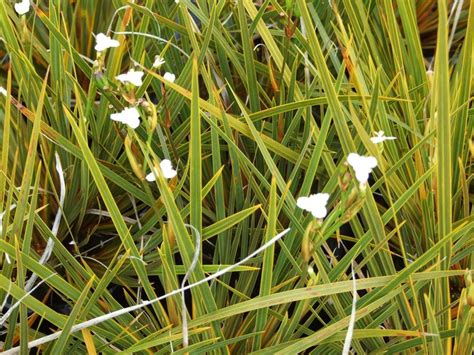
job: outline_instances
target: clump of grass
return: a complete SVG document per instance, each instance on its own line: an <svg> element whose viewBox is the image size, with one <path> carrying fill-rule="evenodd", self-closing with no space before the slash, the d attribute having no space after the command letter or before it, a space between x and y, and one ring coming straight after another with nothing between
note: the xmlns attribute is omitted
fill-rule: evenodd
<svg viewBox="0 0 474 355"><path fill-rule="evenodd" d="M3 306L3 351L25 353L30 346L47 353L172 353L327 353L410 352L468 354L472 348L473 267L473 86L474 6L468 2L346 1L142 1L22 1L26 14L5 0L0 3L0 135L1 139L0 192L0 301Z"/></svg>

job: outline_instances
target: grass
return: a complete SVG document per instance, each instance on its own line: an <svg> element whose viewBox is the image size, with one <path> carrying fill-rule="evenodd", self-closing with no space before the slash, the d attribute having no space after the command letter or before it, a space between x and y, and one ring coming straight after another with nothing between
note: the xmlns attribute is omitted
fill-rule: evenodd
<svg viewBox="0 0 474 355"><path fill-rule="evenodd" d="M3 319L2 350L6 352L66 353L302 353L416 353L470 354L473 347L474 235L473 200L474 123L473 94L474 6L468 1L249 1L145 1L38 0L27 14L19 17L10 1L0 0L0 85L8 92L0 97L1 162L0 167L0 297ZM345 160L351 152L374 156L378 163L364 189ZM323 192L330 194L324 221L297 207L297 198ZM141 125L135 130L109 116L133 105L140 111ZM133 68L144 72L142 86L123 85L114 77ZM103 32L120 42L120 46L96 53L94 35ZM170 159L178 175L166 180L158 164L165 159ZM369 139L381 130L397 139L375 144ZM159 54L166 61L159 69L152 66ZM164 80L165 72L175 73L176 82ZM154 168L157 181L144 179ZM198 240L201 253L194 263Z"/></svg>

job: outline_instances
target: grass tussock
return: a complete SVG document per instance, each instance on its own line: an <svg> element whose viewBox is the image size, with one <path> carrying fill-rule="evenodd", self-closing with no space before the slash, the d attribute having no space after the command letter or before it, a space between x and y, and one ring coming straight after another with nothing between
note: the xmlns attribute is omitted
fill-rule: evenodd
<svg viewBox="0 0 474 355"><path fill-rule="evenodd" d="M468 1L373 1L237 0L121 1L66 0L0 1L0 257L1 347L7 354L32 348L41 353L223 353L333 354L396 353L469 354L473 348L474 267L473 168L474 148L473 71L474 35L474 5Z"/></svg>

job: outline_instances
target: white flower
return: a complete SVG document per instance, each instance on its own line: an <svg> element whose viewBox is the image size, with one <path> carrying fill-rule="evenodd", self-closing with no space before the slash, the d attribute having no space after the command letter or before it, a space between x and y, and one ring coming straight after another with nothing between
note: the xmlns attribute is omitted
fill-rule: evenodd
<svg viewBox="0 0 474 355"><path fill-rule="evenodd" d="M0 86L0 94L5 95L3 96L7 96L7 91L4 87Z"/></svg>
<svg viewBox="0 0 474 355"><path fill-rule="evenodd" d="M135 107L129 107L131 108L126 108L122 111L120 113L116 113L109 115L112 120L120 122L126 124L133 129L136 129L140 124L140 115L138 111Z"/></svg>
<svg viewBox="0 0 474 355"><path fill-rule="evenodd" d="M167 159L165 159L160 162L160 167L162 171L165 178L170 179L176 176L177 175L177 171L173 169L171 161Z"/></svg>
<svg viewBox="0 0 474 355"><path fill-rule="evenodd" d="M322 219L326 217L327 213L326 206L329 198L329 194L325 193L316 193L318 194L313 194L307 197L299 197L297 200L297 206L302 209L311 212L315 218Z"/></svg>
<svg viewBox="0 0 474 355"><path fill-rule="evenodd" d="M95 50L99 52L101 52L109 48L116 47L120 46L120 42L109 37L102 33L98 33L95 38L96 40Z"/></svg>
<svg viewBox="0 0 474 355"><path fill-rule="evenodd" d="M161 56L157 55L155 58L155 60L152 66L154 67L152 68L158 68L165 63L164 57L163 59Z"/></svg>
<svg viewBox="0 0 474 355"><path fill-rule="evenodd" d="M384 135L384 131L381 130L381 131L376 132L376 136L375 137L371 137L370 140L375 144L381 143L385 141L386 140L393 140L398 138L396 137L390 136L386 136Z"/></svg>
<svg viewBox="0 0 474 355"><path fill-rule="evenodd" d="M145 176L147 177L145 177L147 181L152 182L156 180L156 178L154 172L150 172L150 173Z"/></svg>
<svg viewBox="0 0 474 355"><path fill-rule="evenodd" d="M361 156L356 153L350 153L347 158L347 162L351 165L354 170L356 174L356 179L360 182L361 186L365 186L368 180L369 174L373 171L371 170L377 166L377 161L375 157L371 156Z"/></svg>
<svg viewBox="0 0 474 355"><path fill-rule="evenodd" d="M164 177L168 179L170 179L176 176L177 175L177 171L173 169L171 161L167 159L165 159L160 162L160 168ZM146 175L146 180L150 182L155 181L156 179L155 173L153 171Z"/></svg>
<svg viewBox="0 0 474 355"><path fill-rule="evenodd" d="M144 74L144 72L140 71L136 71L132 69L125 74L121 74L117 76L116 75L116 79L120 81L124 84L128 82L128 83L132 84L137 87L142 85L142 78Z"/></svg>
<svg viewBox="0 0 474 355"><path fill-rule="evenodd" d="M163 77L164 79L169 81L173 83L175 81L176 77L174 74L167 72L163 75Z"/></svg>
<svg viewBox="0 0 474 355"><path fill-rule="evenodd" d="M15 11L20 15L23 15L27 13L30 9L30 1L28 0L23 0L19 3L14 4Z"/></svg>

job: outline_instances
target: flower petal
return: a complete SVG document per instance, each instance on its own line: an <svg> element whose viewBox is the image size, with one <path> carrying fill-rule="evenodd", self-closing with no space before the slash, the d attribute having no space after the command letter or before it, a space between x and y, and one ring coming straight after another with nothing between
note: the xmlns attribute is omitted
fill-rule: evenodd
<svg viewBox="0 0 474 355"><path fill-rule="evenodd" d="M146 175L145 179L150 182L152 182L156 180L156 178L154 172L150 172L150 173Z"/></svg>
<svg viewBox="0 0 474 355"><path fill-rule="evenodd" d="M360 163L360 160L361 156L360 156L356 153L350 153L347 158L347 162L354 168Z"/></svg>
<svg viewBox="0 0 474 355"><path fill-rule="evenodd" d="M320 205L326 205L329 199L330 195L327 193L320 193L312 195L309 197L312 198L314 203Z"/></svg>
<svg viewBox="0 0 474 355"><path fill-rule="evenodd" d="M163 59L161 56L157 55L155 58L155 60L152 66L154 67L152 68L158 68L165 63L164 57Z"/></svg>
<svg viewBox="0 0 474 355"><path fill-rule="evenodd" d="M122 122L122 114L121 112L119 113L114 113L110 115L110 119L114 121Z"/></svg>
<svg viewBox="0 0 474 355"><path fill-rule="evenodd" d="M371 137L370 140L375 144L381 143L385 140L384 137L380 137L379 136L375 137Z"/></svg>
<svg viewBox="0 0 474 355"><path fill-rule="evenodd" d="M365 159L365 164L363 164L371 169L375 168L377 166L377 162L376 158L372 156L367 156L369 157L364 157Z"/></svg>
<svg viewBox="0 0 474 355"><path fill-rule="evenodd" d="M127 124L130 128L135 129L140 125L140 121L138 117L132 116L125 120L123 123Z"/></svg>
<svg viewBox="0 0 474 355"><path fill-rule="evenodd" d="M312 215L316 218L321 219L325 218L327 215L327 210L325 206L317 206L317 207L312 209L311 211Z"/></svg>
<svg viewBox="0 0 474 355"><path fill-rule="evenodd" d="M366 183L368 180L370 172L370 170L364 168L360 168L356 170L355 169L356 175L356 179L361 183Z"/></svg>
<svg viewBox="0 0 474 355"><path fill-rule="evenodd" d="M166 159L163 159L160 163L160 168L164 177L167 179L171 179L177 175L177 171L172 168L172 164L170 160ZM151 182L156 180L156 177L153 171L146 175L146 180Z"/></svg>
<svg viewBox="0 0 474 355"><path fill-rule="evenodd" d="M297 206L298 207L304 210L309 211L311 207L311 201L309 197L299 197L296 202Z"/></svg>
<svg viewBox="0 0 474 355"><path fill-rule="evenodd" d="M385 141L386 140L393 140L397 138L392 136L388 137L384 135L384 131L382 131L382 130L375 133L376 135L375 137L371 137L370 140L375 144L381 143Z"/></svg>
<svg viewBox="0 0 474 355"><path fill-rule="evenodd" d="M163 77L164 79L173 83L174 82L176 78L175 74L174 74L167 72L163 75Z"/></svg>
<svg viewBox="0 0 474 355"><path fill-rule="evenodd" d="M170 160L166 159L165 159L160 162L160 167L165 178L170 179L176 176L177 175L177 171L172 168L172 164Z"/></svg>

